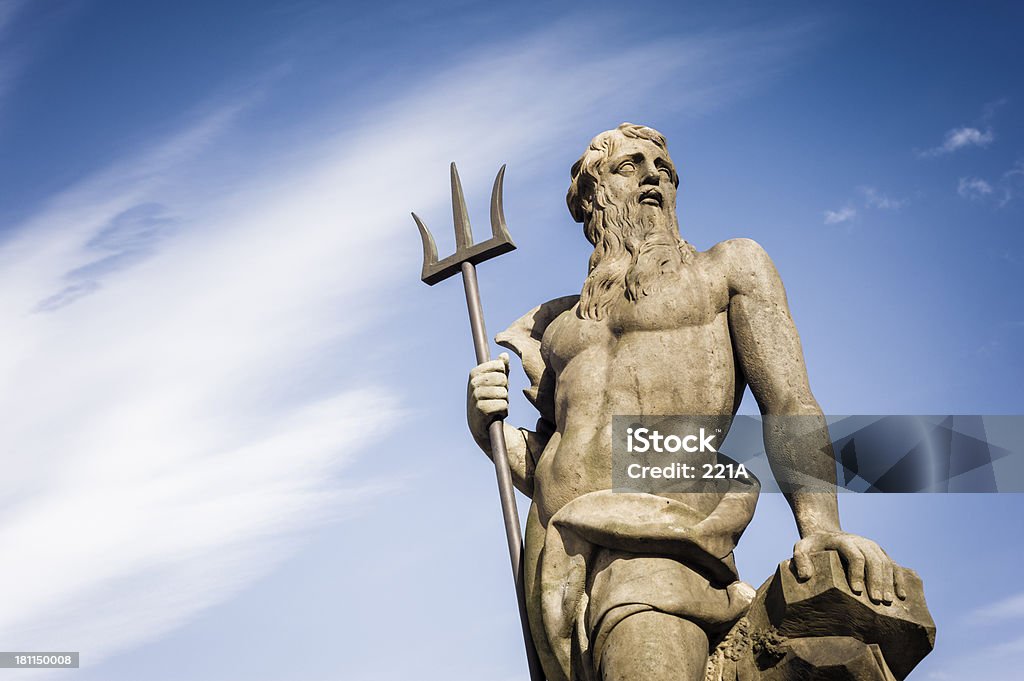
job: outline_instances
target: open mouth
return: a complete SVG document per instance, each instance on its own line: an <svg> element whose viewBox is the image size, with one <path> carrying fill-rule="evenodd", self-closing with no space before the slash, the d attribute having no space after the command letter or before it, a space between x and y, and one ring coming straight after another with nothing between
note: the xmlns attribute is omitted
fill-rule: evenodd
<svg viewBox="0 0 1024 681"><path fill-rule="evenodd" d="M662 203L662 196L660 191L656 189L648 189L640 194L640 203L643 205L647 205L661 207Z"/></svg>

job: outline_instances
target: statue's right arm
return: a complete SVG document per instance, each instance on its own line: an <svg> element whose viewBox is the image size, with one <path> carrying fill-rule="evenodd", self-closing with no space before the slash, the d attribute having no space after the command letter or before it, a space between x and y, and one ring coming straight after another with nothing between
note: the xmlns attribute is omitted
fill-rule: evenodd
<svg viewBox="0 0 1024 681"><path fill-rule="evenodd" d="M509 355L503 352L498 359L480 364L471 370L467 390L467 417L470 430L476 442L489 457L493 457L488 427L495 419L506 419L508 412L508 377ZM551 434L545 435L503 423L503 430L508 454L509 466L514 486L526 495L532 497L534 465Z"/></svg>
<svg viewBox="0 0 1024 681"><path fill-rule="evenodd" d="M580 296L573 295L550 300L532 309L495 337L496 343L517 353L531 386L524 391L526 398L541 414L534 431L514 427L506 423L503 430L507 446L510 470L515 487L531 498L534 487L534 467L555 431L554 376L542 352L542 341L546 329L560 315L572 309ZM488 456L492 456L488 429L493 420L506 418L508 410L508 355L503 353L500 358L477 366L470 373L467 404L468 423L475 440Z"/></svg>

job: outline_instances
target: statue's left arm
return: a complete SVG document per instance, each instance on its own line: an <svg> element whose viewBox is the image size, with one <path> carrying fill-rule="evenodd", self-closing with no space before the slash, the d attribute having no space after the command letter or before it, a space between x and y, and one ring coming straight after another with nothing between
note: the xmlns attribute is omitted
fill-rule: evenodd
<svg viewBox="0 0 1024 681"><path fill-rule="evenodd" d="M794 560L799 578L808 579L814 571L808 554L823 550L836 550L843 559L851 589L860 594L866 587L868 595L875 602L891 603L895 597L906 598L905 586L890 557L873 541L841 531L835 487L836 464L825 418L810 389L800 340L789 310L783 284L769 256L755 241L739 239L718 244L709 254L724 265L730 295L728 315L731 335L740 367L763 415L765 448L771 466L794 513L801 539L794 548ZM827 491L798 491L793 484L801 476L821 482Z"/></svg>

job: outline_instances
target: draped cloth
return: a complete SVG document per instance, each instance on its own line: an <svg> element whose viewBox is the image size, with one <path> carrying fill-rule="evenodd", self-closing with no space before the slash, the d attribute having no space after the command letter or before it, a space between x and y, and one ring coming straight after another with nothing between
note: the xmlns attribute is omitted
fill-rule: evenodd
<svg viewBox="0 0 1024 681"><path fill-rule="evenodd" d="M615 625L631 614L652 610L685 618L701 626L711 636L727 629L745 613L753 597L753 589L738 579L732 551L752 516L758 492L757 483L742 484L724 495L716 508L704 517L684 501L643 493L618 493L607 490L582 495L559 510L548 523L536 568L531 607L538 608L543 631L533 633L536 640L541 633L548 659L545 669L550 681L596 681L604 644ZM558 669L547 669L556 662Z"/></svg>

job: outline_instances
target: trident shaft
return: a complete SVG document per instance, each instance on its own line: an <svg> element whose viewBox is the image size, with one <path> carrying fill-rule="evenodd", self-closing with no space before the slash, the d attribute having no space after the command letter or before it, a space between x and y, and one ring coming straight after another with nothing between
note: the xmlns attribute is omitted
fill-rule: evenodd
<svg viewBox="0 0 1024 681"><path fill-rule="evenodd" d="M504 219L502 199L502 190L505 165L500 168L493 185L490 211L492 238L479 244L473 244L473 238L461 184L455 163L451 163L452 202L455 227L456 249L453 255L438 262L436 243L428 229L416 214L412 214L421 235L424 258L421 280L431 286L458 273L462 274L477 362L482 363L490 360L490 349L486 332L476 273L477 264L515 249ZM489 427L492 457L495 467L502 510L531 681L544 681L544 676L530 631L526 608L523 575L523 543L503 428L503 421L497 419Z"/></svg>

